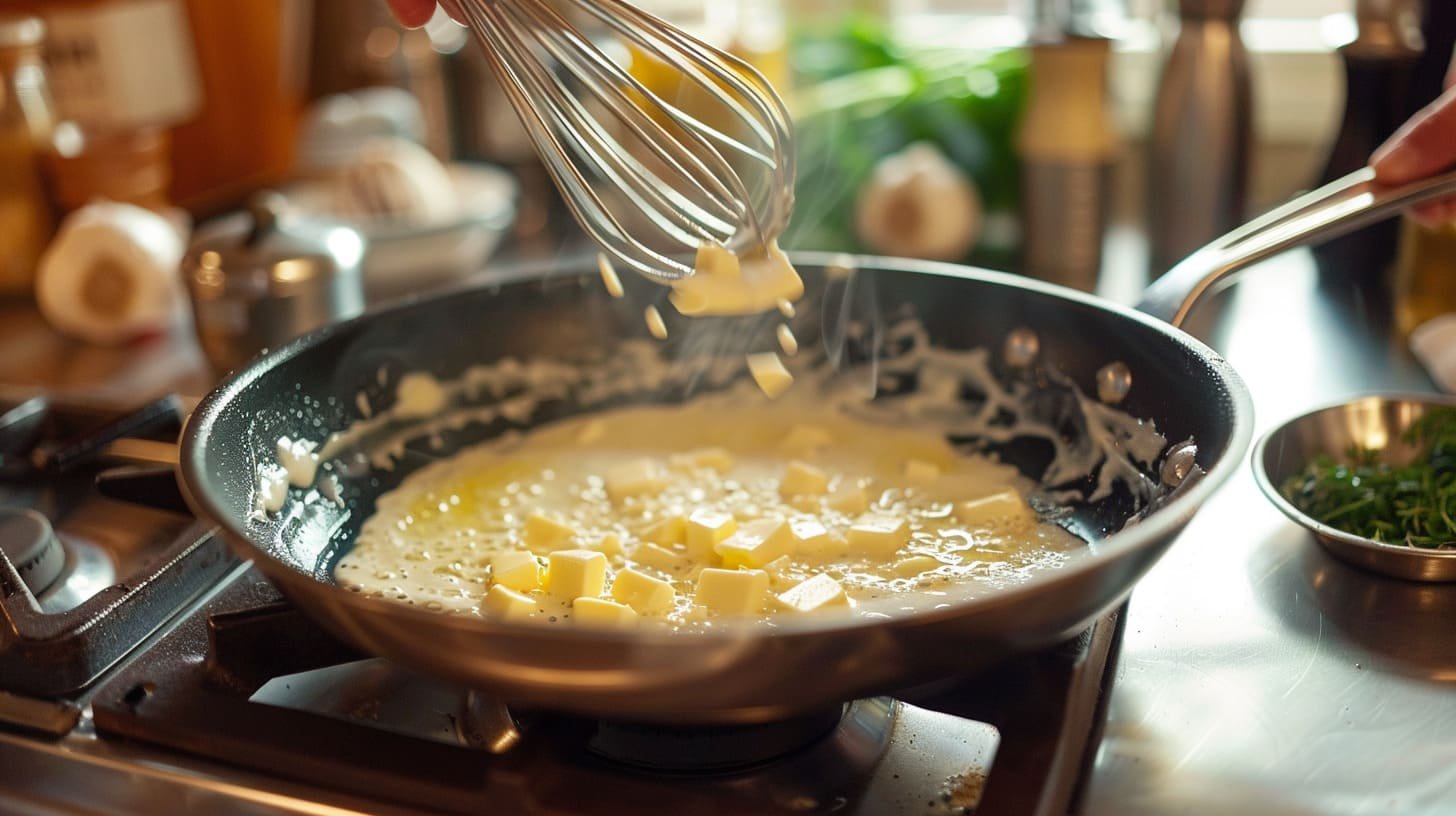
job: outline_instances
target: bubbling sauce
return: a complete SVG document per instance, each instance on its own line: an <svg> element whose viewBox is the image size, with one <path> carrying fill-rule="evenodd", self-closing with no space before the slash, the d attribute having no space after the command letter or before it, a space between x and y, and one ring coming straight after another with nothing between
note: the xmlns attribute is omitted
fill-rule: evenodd
<svg viewBox="0 0 1456 816"><path fill-rule="evenodd" d="M453 613L514 618L565 625L702 627L725 617L844 613L864 604L966 584L992 587L1021 582L1036 572L1060 565L1084 543L1056 525L1039 521L1022 498L1030 483L1008 466L957 451L938 433L866 423L826 408L761 403L735 406L709 402L685 406L624 408L561 421L491 442L431 464L385 495L334 572L339 583L363 593Z"/></svg>

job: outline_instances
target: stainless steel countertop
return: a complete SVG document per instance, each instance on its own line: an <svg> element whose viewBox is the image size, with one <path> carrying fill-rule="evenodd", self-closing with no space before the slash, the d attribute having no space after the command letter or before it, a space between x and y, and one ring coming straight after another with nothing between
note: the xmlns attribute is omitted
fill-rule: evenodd
<svg viewBox="0 0 1456 816"><path fill-rule="evenodd" d="M1246 465L1197 516L1189 528L1135 591L1108 723L1084 812L1096 816L1151 814L1336 814L1456 812L1456 586L1410 584L1363 573L1334 560L1262 498ZM1193 316L1189 329L1226 355L1253 391L1259 434L1313 407L1374 390L1430 391L1430 381L1390 335L1388 311L1338 288L1321 289L1308 252L1293 252L1265 262ZM126 349L98 349L59 339L24 305L0 307L0 382L127 398L139 402L172 388L196 395L211 379L188 333ZM1123 301L1134 298L1138 283L1118 277L1101 291Z"/></svg>
<svg viewBox="0 0 1456 816"><path fill-rule="evenodd" d="M1168 553L1134 591L1106 730L1084 812L1088 814L1400 814L1456 812L1456 585L1421 585L1364 573L1331 558L1304 531L1279 514L1257 489L1245 455L1245 468L1217 493ZM1310 254L1294 251L1252 269L1232 288L1194 316L1188 329L1224 354L1247 381L1256 407L1256 435L1319 405L1370 391L1432 391L1433 385L1389 330L1388 311L1344 286L1320 287Z"/></svg>

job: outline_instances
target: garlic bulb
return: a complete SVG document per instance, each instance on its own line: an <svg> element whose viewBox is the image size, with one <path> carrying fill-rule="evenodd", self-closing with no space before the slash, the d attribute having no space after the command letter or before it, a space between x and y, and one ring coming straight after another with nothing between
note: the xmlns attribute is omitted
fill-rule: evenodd
<svg viewBox="0 0 1456 816"><path fill-rule="evenodd" d="M45 319L58 330L93 343L115 344L173 327L185 312L185 301L178 269L185 246L184 230L164 216L134 205L100 200L80 208L67 217L37 266L36 301Z"/></svg>
<svg viewBox="0 0 1456 816"><path fill-rule="evenodd" d="M429 226L450 221L459 217L460 207L457 191L446 167L424 147L403 138L377 138L362 146L353 160L341 169L333 187L333 210L337 215L358 222L397 225Z"/></svg>
<svg viewBox="0 0 1456 816"><path fill-rule="evenodd" d="M919 142L879 161L857 198L855 216L857 236L871 250L881 254L937 260L957 260L964 257L978 238L982 219L982 206L974 183L930 143Z"/></svg>

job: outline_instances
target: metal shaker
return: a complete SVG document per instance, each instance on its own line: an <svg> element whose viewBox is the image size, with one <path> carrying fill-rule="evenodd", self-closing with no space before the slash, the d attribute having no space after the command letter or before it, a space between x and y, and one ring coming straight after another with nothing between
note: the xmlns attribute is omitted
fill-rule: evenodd
<svg viewBox="0 0 1456 816"><path fill-rule="evenodd" d="M1162 274L1194 250L1244 221L1252 135L1252 96L1249 57L1238 30L1245 0L1179 0L1180 30L1160 76L1150 137L1150 161L1148 167L1148 207L1152 278Z"/></svg>
<svg viewBox="0 0 1456 816"><path fill-rule="evenodd" d="M247 210L198 228L182 264L193 308L195 328L202 350L216 371L227 372L240 366L256 354L328 324L360 314L365 306L361 265L367 243L357 231L339 222L284 213L279 198L266 194L254 199Z"/></svg>

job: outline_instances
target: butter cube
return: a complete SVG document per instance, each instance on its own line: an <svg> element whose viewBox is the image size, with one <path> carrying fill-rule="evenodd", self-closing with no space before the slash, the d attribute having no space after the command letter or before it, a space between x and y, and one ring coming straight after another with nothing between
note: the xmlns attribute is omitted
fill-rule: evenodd
<svg viewBox="0 0 1456 816"><path fill-rule="evenodd" d="M932 557L924 555L917 555L908 557L896 562L893 567L894 573L901 577L914 577L942 566L940 561Z"/></svg>
<svg viewBox="0 0 1456 816"><path fill-rule="evenodd" d="M822 449L830 446L833 442L833 437L830 432L820 427L806 424L797 424L792 427L779 444L780 450L792 456L807 456L815 453Z"/></svg>
<svg viewBox="0 0 1456 816"><path fill-rule="evenodd" d="M865 513L858 518L848 532L848 542L850 549L859 554L875 557L885 557L893 553L908 542L909 538L908 524L904 518L880 513Z"/></svg>
<svg viewBox="0 0 1456 816"><path fill-rule="evenodd" d="M866 511L869 505L869 500L866 491L861 487L855 485L851 486L842 486L829 495L825 500L825 506L848 516L856 516Z"/></svg>
<svg viewBox="0 0 1456 816"><path fill-rule="evenodd" d="M691 558L705 561L713 551L715 545L733 535L737 528L737 522L732 514L708 509L700 509L693 512L687 519L686 536L687 555Z"/></svg>
<svg viewBox="0 0 1456 816"><path fill-rule="evenodd" d="M797 582L792 574L793 568L793 562L790 556L781 556L763 566L763 570L769 575L771 588L785 588Z"/></svg>
<svg viewBox="0 0 1456 816"><path fill-rule="evenodd" d="M746 522L732 535L715 545L714 550L722 559L724 567L729 569L740 567L758 568L782 556L790 554L793 549L793 540L789 525L777 518L765 518Z"/></svg>
<svg viewBox="0 0 1456 816"><path fill-rule="evenodd" d="M684 573L691 569L692 563L686 554L651 543L642 543L631 554L631 559L634 563L653 568L665 573L672 574Z"/></svg>
<svg viewBox="0 0 1456 816"><path fill-rule="evenodd" d="M825 526L816 518L810 517L798 517L790 520L788 526L793 545L793 551L798 553L815 554L821 552L829 546L829 533Z"/></svg>
<svg viewBox="0 0 1456 816"><path fill-rule="evenodd" d="M570 526L537 512L532 512L526 519L524 527L524 540L527 545L539 551L547 551L559 548L571 542L576 537L576 530Z"/></svg>
<svg viewBox="0 0 1456 816"><path fill-rule="evenodd" d="M588 596L575 598L572 605L574 621L577 625L598 628L629 628L637 623L637 614L631 607L609 600Z"/></svg>
<svg viewBox="0 0 1456 816"><path fill-rule="evenodd" d="M785 609L805 613L829 608L849 606L849 600L841 584L830 576L822 573L810 578L785 591L777 596L778 605Z"/></svg>
<svg viewBox="0 0 1456 816"><path fill-rule="evenodd" d="M631 569L619 571L614 579L611 594L613 599L632 608L640 615L661 615L671 611L674 606L676 594L670 583Z"/></svg>
<svg viewBox="0 0 1456 816"><path fill-rule="evenodd" d="M937 464L916 459L910 459L904 463L904 475L910 483L920 485L928 485L934 483L941 475L941 469Z"/></svg>
<svg viewBox="0 0 1456 816"><path fill-rule="evenodd" d="M534 614L538 609L536 602L529 596L497 583L487 591L481 604L482 608L489 616L507 620L518 620Z"/></svg>
<svg viewBox="0 0 1456 816"><path fill-rule="evenodd" d="M609 557L625 554L625 549L620 536L614 533L609 533L604 535L596 542L590 545L591 548L603 553Z"/></svg>
<svg viewBox="0 0 1456 816"><path fill-rule="evenodd" d="M720 615L751 615L760 612L767 597L769 580L768 574L764 570L749 569L739 570L710 568L704 570L699 577L695 594L695 602Z"/></svg>
<svg viewBox="0 0 1456 816"><path fill-rule="evenodd" d="M575 550L559 550L548 555L548 568L546 578L546 590L560 599L573 599L583 596L597 597L604 592L607 563L606 556L598 551L579 549Z"/></svg>
<svg viewBox="0 0 1456 816"><path fill-rule="evenodd" d="M498 554L491 559L491 576L493 585L501 586L520 592L528 592L541 588L541 571L540 564L533 553L522 551L507 551Z"/></svg>
<svg viewBox="0 0 1456 816"><path fill-rule="evenodd" d="M797 550L797 555L811 559L830 560L839 558L845 555L849 549L849 544L845 534L838 531L831 530L827 532L825 536L811 540Z"/></svg>
<svg viewBox="0 0 1456 816"><path fill-rule="evenodd" d="M652 524L642 531L643 540L666 546L682 544L686 541L687 518L680 514L675 514L666 517Z"/></svg>
<svg viewBox="0 0 1456 816"><path fill-rule="evenodd" d="M771 399L781 395L791 385L793 378L790 372L786 369L778 355L773 352L747 354L747 363L751 376L763 393Z"/></svg>
<svg viewBox="0 0 1456 816"><path fill-rule="evenodd" d="M830 479L828 474L820 469L799 461L791 461L780 481L778 489L781 496L788 497L809 495L814 496L827 494Z"/></svg>
<svg viewBox="0 0 1456 816"><path fill-rule="evenodd" d="M605 478L606 489L611 498L619 501L628 497L660 493L667 483L666 475L657 463L649 459L642 458L615 465L608 469Z"/></svg>
<svg viewBox="0 0 1456 816"><path fill-rule="evenodd" d="M669 460L670 465L681 470L709 469L721 474L731 471L735 464L734 456L723 447L710 447L673 455Z"/></svg>
<svg viewBox="0 0 1456 816"><path fill-rule="evenodd" d="M955 518L965 526L988 526L1000 524L1027 525L1035 521L1034 514L1016 490L1008 490L977 499L960 503L955 510Z"/></svg>

